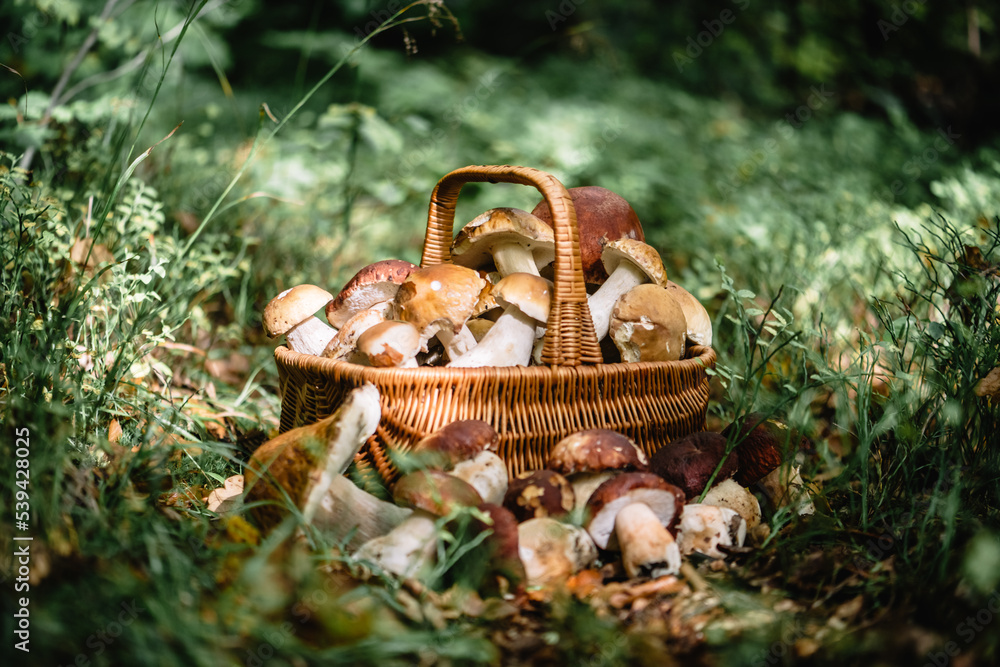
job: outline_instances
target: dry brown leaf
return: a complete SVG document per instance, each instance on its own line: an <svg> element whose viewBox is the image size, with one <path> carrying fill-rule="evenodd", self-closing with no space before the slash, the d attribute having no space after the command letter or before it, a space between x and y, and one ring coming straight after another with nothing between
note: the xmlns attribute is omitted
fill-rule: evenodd
<svg viewBox="0 0 1000 667"><path fill-rule="evenodd" d="M992 370L977 383L974 390L977 396L982 397L988 397L995 398L1000 396L1000 366Z"/></svg>
<svg viewBox="0 0 1000 667"><path fill-rule="evenodd" d="M107 438L109 442L114 443L118 441L122 436L123 432L120 424L117 419L112 419L109 425Z"/></svg>

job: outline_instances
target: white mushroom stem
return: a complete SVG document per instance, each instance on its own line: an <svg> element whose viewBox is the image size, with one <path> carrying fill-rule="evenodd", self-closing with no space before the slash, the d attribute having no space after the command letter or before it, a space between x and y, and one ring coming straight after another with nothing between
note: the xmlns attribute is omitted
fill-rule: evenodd
<svg viewBox="0 0 1000 667"><path fill-rule="evenodd" d="M314 316L309 318L287 332L286 339L289 347L296 352L318 356L322 354L327 345L336 335L338 331Z"/></svg>
<svg viewBox="0 0 1000 667"><path fill-rule="evenodd" d="M617 300L623 295L633 288L650 280L644 271L630 262L622 261L596 292L588 297L588 303L598 342L602 340L608 333L612 311Z"/></svg>
<svg viewBox="0 0 1000 667"><path fill-rule="evenodd" d="M330 540L338 544L346 541L348 550L365 543L374 538L387 534L412 515L413 511L380 499L358 487L348 477L338 476L332 480L326 494L321 498L311 524Z"/></svg>
<svg viewBox="0 0 1000 667"><path fill-rule="evenodd" d="M558 521L550 517L542 517L527 520L518 526L519 555L525 568L528 586L536 586L564 583L569 576L592 565L597 560L597 549L587 532L580 527Z"/></svg>
<svg viewBox="0 0 1000 667"><path fill-rule="evenodd" d="M449 363L449 367L527 366L530 360L535 337L536 320L526 315L516 306L510 305L478 344L470 350Z"/></svg>
<svg viewBox="0 0 1000 667"><path fill-rule="evenodd" d="M425 333L424 347L426 347L426 341L435 336L441 341L448 359L455 359L469 351L477 345L475 336L465 323L456 335L450 324L443 325L433 325Z"/></svg>
<svg viewBox="0 0 1000 667"><path fill-rule="evenodd" d="M366 542L353 554L356 560L367 560L377 565L386 571L401 577L414 576L418 578L429 568L434 559L436 548L437 527L435 517L429 513L415 510L412 515L387 533Z"/></svg>
<svg viewBox="0 0 1000 667"><path fill-rule="evenodd" d="M727 507L739 513L746 520L748 530L753 530L761 521L761 509L756 497L747 489L730 477L712 487L701 500L702 504Z"/></svg>
<svg viewBox="0 0 1000 667"><path fill-rule="evenodd" d="M615 475L618 471L603 471L601 472L584 472L574 473L567 475L567 479L573 487L575 500L574 510L578 510L585 507L590 497L597 488L606 481Z"/></svg>
<svg viewBox="0 0 1000 667"><path fill-rule="evenodd" d="M620 510L615 518L615 530L622 553L622 559L626 572L630 577L647 576L654 578L668 574L678 574L681 566L681 555L678 545L668 530L663 526L655 513L645 503L633 503Z"/></svg>
<svg viewBox="0 0 1000 667"><path fill-rule="evenodd" d="M800 468L787 463L777 468L760 480L757 484L764 493L773 508L778 509L795 504L795 511L800 515L810 515L815 513L815 507L800 475Z"/></svg>
<svg viewBox="0 0 1000 667"><path fill-rule="evenodd" d="M677 540L682 555L688 555L696 551L712 558L723 559L728 555L718 547L738 547L743 545L746 534L746 523L740 515L732 509L702 504L686 504L682 511Z"/></svg>
<svg viewBox="0 0 1000 667"><path fill-rule="evenodd" d="M508 483L508 474L505 462L495 453L488 451L483 451L473 458L456 464L449 473L469 483L480 495L485 503L502 504L507 491Z"/></svg>
<svg viewBox="0 0 1000 667"><path fill-rule="evenodd" d="M529 273L536 276L540 275L531 250L515 242L501 242L492 247L491 253L499 273L503 276L518 272Z"/></svg>
<svg viewBox="0 0 1000 667"><path fill-rule="evenodd" d="M364 355L357 351L357 340L363 333L376 324L386 321L389 308L392 304L384 303L359 312L349 319L330 341L321 353L325 357L356 362L363 360Z"/></svg>

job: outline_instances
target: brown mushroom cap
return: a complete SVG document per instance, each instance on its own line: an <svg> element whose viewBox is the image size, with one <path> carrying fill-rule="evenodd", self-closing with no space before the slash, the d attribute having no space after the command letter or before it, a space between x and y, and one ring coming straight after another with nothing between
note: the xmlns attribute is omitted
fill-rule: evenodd
<svg viewBox="0 0 1000 667"><path fill-rule="evenodd" d="M656 514L663 526L668 527L677 521L685 501L684 492L655 474L640 472L631 472L617 475L605 482L594 491L588 502L590 513L587 529L597 546L603 549L614 549L618 547L614 535L615 518L619 510L632 503L641 502L650 507Z"/></svg>
<svg viewBox="0 0 1000 667"><path fill-rule="evenodd" d="M567 515L573 508L575 500L573 488L565 477L556 471L546 470L527 471L510 480L503 504L520 522L533 518L550 516L558 518Z"/></svg>
<svg viewBox="0 0 1000 667"><path fill-rule="evenodd" d="M445 516L459 507L472 507L480 505L483 501L478 492L468 483L450 474L434 470L420 470L403 476L395 484L393 490L393 498L397 505L427 512L436 516Z"/></svg>
<svg viewBox="0 0 1000 667"><path fill-rule="evenodd" d="M559 441L550 452L546 467L566 475L578 472L599 472L607 470L637 470L644 471L648 469L648 460L644 452L628 437L608 429L589 429L572 434Z"/></svg>
<svg viewBox="0 0 1000 667"><path fill-rule="evenodd" d="M635 287L618 299L612 311L609 328L609 334L619 351L624 362L651 361L675 361L684 357L687 326L684 312L669 291L657 285L647 283Z"/></svg>
<svg viewBox="0 0 1000 667"><path fill-rule="evenodd" d="M326 317L332 326L340 328L356 313L369 308L378 303L393 300L399 287L408 276L419 267L407 261L396 259L388 259L375 262L361 269L347 282L335 298L326 305Z"/></svg>
<svg viewBox="0 0 1000 667"><path fill-rule="evenodd" d="M265 308L263 315L263 323L266 335L272 338L286 333L311 317L328 303L333 297L329 292L317 286L309 284L302 284L284 291L272 299Z"/></svg>
<svg viewBox="0 0 1000 667"><path fill-rule="evenodd" d="M668 443L655 452L650 459L650 471L682 489L689 499L699 496L718 464L724 457L727 444L727 438L719 433L709 432L696 432ZM734 475L738 467L738 457L735 451L729 454L714 481L717 483Z"/></svg>
<svg viewBox="0 0 1000 667"><path fill-rule="evenodd" d="M549 315L553 286L549 280L526 273L512 273L500 280L492 289L492 295L498 305L505 308L512 305L518 308L521 312L535 320L546 322Z"/></svg>
<svg viewBox="0 0 1000 667"><path fill-rule="evenodd" d="M397 315L400 320L409 322L423 332L436 322L446 320L454 332L458 333L474 311L487 282L475 270L451 264L440 264L426 267L411 273L400 287L395 299Z"/></svg>
<svg viewBox="0 0 1000 667"><path fill-rule="evenodd" d="M443 468L452 468L459 462L472 459L485 450L495 451L499 440L499 433L489 424L481 420L471 419L453 421L421 439L414 445L413 452L418 453L433 453L441 458Z"/></svg>
<svg viewBox="0 0 1000 667"><path fill-rule="evenodd" d="M453 260L456 264L472 268L479 268L491 264L491 251L494 246L501 243L515 243L530 251L537 267L542 268L553 261L555 244L552 228L528 212L519 209L506 207L492 209L481 214L464 226L455 237L451 250Z"/></svg>
<svg viewBox="0 0 1000 667"><path fill-rule="evenodd" d="M650 282L661 287L666 286L667 276L660 255L653 247L641 241L630 238L622 238L608 243L604 246L601 255L603 265L609 275L623 262L628 262L636 267L646 275Z"/></svg>
<svg viewBox="0 0 1000 667"><path fill-rule="evenodd" d="M477 508L489 518L490 524L476 519L470 526L472 535L477 535L488 530L492 532L481 544L465 556L473 561L477 561L479 567L491 573L504 577L511 587L517 588L523 585L526 578L526 573L519 554L518 521L510 511L496 504L482 503ZM486 581L483 585L487 592L493 590L492 582Z"/></svg>
<svg viewBox="0 0 1000 667"><path fill-rule="evenodd" d="M761 413L750 413L743 419L732 423L723 430L721 435L726 438L730 438L734 430L739 429L739 434L734 438L737 443L734 451L739 457L739 469L734 476L735 480L744 486L750 486L782 465L786 443L792 443L792 448L800 446L800 439L789 432L787 426L776 420L768 419Z"/></svg>
<svg viewBox="0 0 1000 667"><path fill-rule="evenodd" d="M579 232L582 265L585 282L599 284L607 279L608 275L601 261L602 248L606 244L621 238L629 238L644 241L642 226L635 212L625 199L611 191L599 186L585 186L568 189L568 191L574 204ZM552 223L551 210L544 199L531 212L550 226Z"/></svg>
<svg viewBox="0 0 1000 667"><path fill-rule="evenodd" d="M683 311L687 326L687 339L694 344L704 346L711 346L713 341L713 331L711 318L703 304L692 294L676 283L668 280L666 284L666 288L676 301Z"/></svg>

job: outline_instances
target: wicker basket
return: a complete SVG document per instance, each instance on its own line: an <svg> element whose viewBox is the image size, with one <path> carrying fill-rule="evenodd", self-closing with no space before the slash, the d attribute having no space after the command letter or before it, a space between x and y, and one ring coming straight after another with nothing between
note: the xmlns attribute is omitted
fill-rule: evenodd
<svg viewBox="0 0 1000 667"><path fill-rule="evenodd" d="M332 414L348 391L370 381L381 392L382 422L355 461L362 470L373 466L384 481L391 481L396 474L387 452L391 448L409 449L419 438L456 419L481 419L493 425L501 435L498 454L506 461L511 474L542 467L552 446L561 438L583 428L609 428L628 435L649 453L681 435L703 429L709 389L706 369L714 367L716 356L712 347L690 347L688 358L679 361L604 364L593 329L582 271L575 211L569 193L554 176L535 169L512 166L469 166L449 173L439 181L432 194L421 266L449 262L456 200L466 182L506 182L535 186L552 209L556 242L553 299L542 356L544 366L467 368L423 367L415 369L375 368L298 353L282 346L275 351L282 396L281 431L312 422Z"/></svg>

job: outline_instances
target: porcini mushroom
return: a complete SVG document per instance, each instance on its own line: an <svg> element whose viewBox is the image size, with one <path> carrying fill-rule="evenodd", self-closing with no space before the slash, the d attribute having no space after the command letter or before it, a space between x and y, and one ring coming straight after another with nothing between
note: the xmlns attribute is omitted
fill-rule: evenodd
<svg viewBox="0 0 1000 667"><path fill-rule="evenodd" d="M665 288L647 283L635 287L620 297L613 307L610 321L609 334L619 351L623 362L654 361L676 361L684 356L687 325L683 311L676 301Z"/></svg>
<svg viewBox="0 0 1000 667"><path fill-rule="evenodd" d="M701 495L720 462L725 459L715 478L715 483L732 477L737 471L739 460L735 452L726 455L727 442L725 437L716 432L694 432L670 442L658 449L650 458L649 470L682 489L688 500L694 500Z"/></svg>
<svg viewBox="0 0 1000 667"><path fill-rule="evenodd" d="M426 351L427 341L436 336L444 346L448 358L453 359L465 352L476 344L474 337L465 324L475 310L481 293L487 287L487 281L472 269L451 264L440 264L425 267L410 274L401 286L394 301L395 313L398 319L411 323L421 332L422 347Z"/></svg>
<svg viewBox="0 0 1000 667"><path fill-rule="evenodd" d="M527 366L530 361L536 335L536 326L548 319L552 287L550 282L540 277L526 273L512 273L501 280L493 288L492 293L498 304L504 307L503 313L478 344L466 353L454 359L448 365L452 367L513 366L519 365Z"/></svg>
<svg viewBox="0 0 1000 667"><path fill-rule="evenodd" d="M729 508L702 504L686 504L682 511L678 530L677 541L682 554L686 555L697 552L709 557L719 559L725 558L727 553L723 550L727 547L741 547L745 540L747 529L745 520L735 511Z"/></svg>
<svg viewBox="0 0 1000 667"><path fill-rule="evenodd" d="M359 271L348 281L335 298L329 301L326 306L326 316L331 325L341 329L351 317L380 303L393 301L400 285L411 273L419 268L412 263L396 259L387 259L370 264Z"/></svg>
<svg viewBox="0 0 1000 667"><path fill-rule="evenodd" d="M385 302L359 312L349 319L330 341L322 353L322 357L345 360L355 363L362 363L364 359L363 355L357 348L357 342L361 335L372 327L386 321L390 305Z"/></svg>
<svg viewBox="0 0 1000 667"><path fill-rule="evenodd" d="M431 468L444 470L473 486L485 502L496 504L501 503L507 491L508 479L506 464L495 452L500 436L491 425L482 420L455 420L418 441L412 450L417 454L430 454L432 458Z"/></svg>
<svg viewBox="0 0 1000 667"><path fill-rule="evenodd" d="M346 541L348 546L355 545L387 532L410 514L409 510L381 500L357 487L343 474L368 437L374 434L381 415L378 390L370 383L350 392L334 414L313 424L290 430L263 444L254 452L245 469L245 503L267 502L252 507L251 513L265 530L275 527L288 513L286 498L299 510L304 524L313 526L334 542Z"/></svg>
<svg viewBox="0 0 1000 667"><path fill-rule="evenodd" d="M608 243L601 254L602 260L609 276L596 292L589 297L589 305L597 339L601 340L607 335L613 308L620 297L636 286L649 282L662 287L666 283L667 277L661 259L655 249L641 241L626 238Z"/></svg>
<svg viewBox="0 0 1000 667"><path fill-rule="evenodd" d="M543 469L534 471L525 471L510 481L502 504L521 522L533 518L544 517L563 518L573 509L575 502L574 490L564 475L553 470Z"/></svg>
<svg viewBox="0 0 1000 667"><path fill-rule="evenodd" d="M644 471L648 469L649 462L644 452L628 437L609 429L587 429L567 436L558 442L550 451L546 467L565 475L573 487L575 499L575 509L584 507L595 489L616 474L630 470Z"/></svg>
<svg viewBox="0 0 1000 667"><path fill-rule="evenodd" d="M632 503L620 509L616 516L614 528L617 539L622 551L622 560L626 573L631 577L647 576L653 578L669 574L678 574L681 567L681 555L679 547L673 536L652 509L646 503Z"/></svg>
<svg viewBox="0 0 1000 667"><path fill-rule="evenodd" d="M602 549L624 549L627 545L620 544L619 536L615 535L615 519L620 510L633 503L642 503L648 506L653 512L657 522L666 529L677 521L685 501L683 491L654 474L643 472L626 472L611 478L598 487L587 502L589 517L585 527L596 545Z"/></svg>
<svg viewBox="0 0 1000 667"><path fill-rule="evenodd" d="M713 341L713 331L711 318L703 304L693 295L675 282L667 280L666 289L682 309L687 326L686 337L689 342L701 346L711 346Z"/></svg>
<svg viewBox="0 0 1000 667"><path fill-rule="evenodd" d="M539 268L551 263L554 259L555 240L552 228L528 212L514 208L496 208L485 212L466 224L454 239L451 250L453 260L457 265L478 268L488 265L487 257L491 256L500 274L505 276L518 272L539 275Z"/></svg>
<svg viewBox="0 0 1000 667"><path fill-rule="evenodd" d="M358 351L364 354L369 364L374 367L399 367L404 368L417 367L416 355L420 350L420 333L411 323L392 320L386 320L370 327L358 337L356 343Z"/></svg>
<svg viewBox="0 0 1000 667"><path fill-rule="evenodd" d="M263 324L266 335L271 338L284 334L289 347L293 350L305 354L320 355L337 331L313 315L328 303L333 297L330 293L315 285L303 284L281 292L268 303L263 314Z"/></svg>
<svg viewBox="0 0 1000 667"><path fill-rule="evenodd" d="M636 213L623 197L605 188L598 186L571 187L568 192L573 202L577 220L583 274L586 283L601 284L609 277L601 261L603 245L624 238L644 241L642 226ZM542 200L531 212L548 225L552 224L551 211L546 201Z"/></svg>
<svg viewBox="0 0 1000 667"><path fill-rule="evenodd" d="M529 586L542 586L565 582L568 577L592 565L597 560L597 549L587 532L578 526L562 522L550 517L541 517L528 520L518 525L519 554L525 569Z"/></svg>

